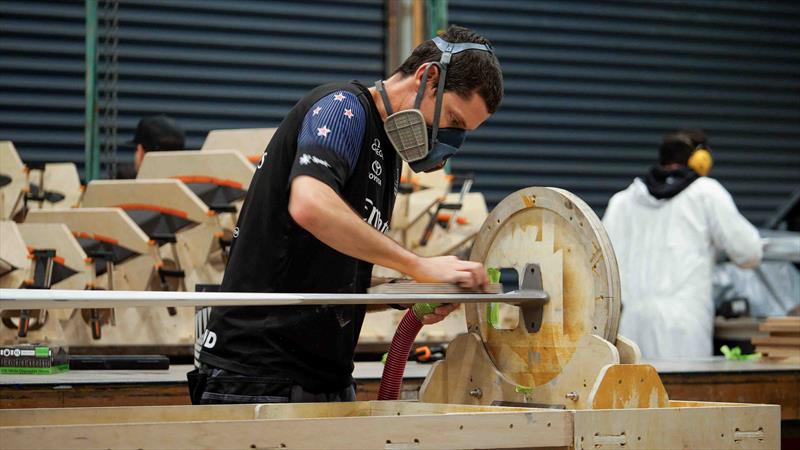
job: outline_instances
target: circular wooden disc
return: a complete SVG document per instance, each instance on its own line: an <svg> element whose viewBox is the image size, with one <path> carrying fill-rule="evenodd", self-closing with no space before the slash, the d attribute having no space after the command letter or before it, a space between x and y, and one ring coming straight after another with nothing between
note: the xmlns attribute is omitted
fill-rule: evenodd
<svg viewBox="0 0 800 450"><path fill-rule="evenodd" d="M479 233L473 246L470 259L482 262L488 267L515 268L522 278L522 271L527 263L538 263L541 269L543 285L551 300L545 305L541 330L528 334L521 317L516 328L504 330L496 329L488 322L488 304L465 304L468 329L480 334L486 348L497 368L516 383L531 387L546 383L558 375L574 353L577 342L583 335L591 333L615 343L617 334L621 301L618 266L611 245L601 222L588 205L571 193L557 188L533 187L517 191L504 199L491 213Z"/></svg>

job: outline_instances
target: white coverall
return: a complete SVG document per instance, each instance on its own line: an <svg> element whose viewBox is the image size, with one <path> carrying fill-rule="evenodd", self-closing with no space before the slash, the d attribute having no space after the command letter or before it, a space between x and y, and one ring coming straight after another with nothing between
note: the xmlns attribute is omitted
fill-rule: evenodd
<svg viewBox="0 0 800 450"><path fill-rule="evenodd" d="M603 219L617 257L621 276L623 310L621 316L620 333L638 344L645 359L708 357L712 355L714 308L712 297L712 274L716 250L723 250L735 264L747 268L758 266L762 257L762 247L757 229L738 212L731 196L718 181L702 176L672 198L659 200L652 196L641 179L637 178L627 189L616 194L611 199Z"/></svg>

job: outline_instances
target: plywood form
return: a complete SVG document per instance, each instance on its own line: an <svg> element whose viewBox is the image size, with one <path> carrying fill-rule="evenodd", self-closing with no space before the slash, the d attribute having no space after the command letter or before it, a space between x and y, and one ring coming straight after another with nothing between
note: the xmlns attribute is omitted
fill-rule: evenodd
<svg viewBox="0 0 800 450"><path fill-rule="evenodd" d="M619 363L619 356L616 348L606 341L591 334L585 336L580 340L573 357L566 364L560 374L546 383L535 387L519 384L494 365L477 334L470 333L459 337L450 344L446 359L435 364L420 391L420 401L431 402L490 405L494 400L528 403L539 403L584 409L592 407L594 385L601 380L606 366Z"/></svg>
<svg viewBox="0 0 800 450"><path fill-rule="evenodd" d="M83 190L80 177L78 174L78 167L73 163L48 163L44 165L44 171L32 170L29 175L28 179L39 185L39 189L50 192L54 192L64 196L63 200L56 202L28 202L28 207L32 209L59 209L76 207L80 203Z"/></svg>
<svg viewBox="0 0 800 450"><path fill-rule="evenodd" d="M148 205L179 212L196 224L176 233L176 247L180 268L186 272L185 289L192 291L196 283L218 283L221 279L222 273L216 268L207 264L216 236L222 229L217 216L212 213L204 203L179 180L166 179L136 180L93 181L88 185L84 199L84 206ZM172 254L172 244L162 246L160 252L163 259L175 258Z"/></svg>
<svg viewBox="0 0 800 450"><path fill-rule="evenodd" d="M7 268L16 268L0 276L0 288L19 288L23 282L31 276L31 260L28 259L28 249L16 223L12 221L1 220L0 225L0 259Z"/></svg>
<svg viewBox="0 0 800 450"><path fill-rule="evenodd" d="M52 285L52 289L84 289L94 282L94 266L74 236L66 226L62 224L23 223L18 226L20 231L27 245L35 249L54 249L57 257L63 258L63 265L77 272L71 276Z"/></svg>
<svg viewBox="0 0 800 450"><path fill-rule="evenodd" d="M635 342L621 335L617 336L616 346L618 350L621 364L638 364L642 358L640 349Z"/></svg>
<svg viewBox="0 0 800 450"><path fill-rule="evenodd" d="M227 129L211 130L206 137L202 146L201 150L205 151L210 150L234 150L239 152L254 163L258 163L268 144L272 138L277 128L252 128L250 129Z"/></svg>
<svg viewBox="0 0 800 450"><path fill-rule="evenodd" d="M95 208L85 207L87 208L44 211L45 210L31 211L26 218L26 223L63 223L74 233L111 238L118 245L140 254L151 253L153 249L148 237L121 208Z"/></svg>
<svg viewBox="0 0 800 450"><path fill-rule="evenodd" d="M485 223L473 247L471 259L484 262L487 267L523 269L527 263L539 263L545 289L551 299L544 309L543 325L537 333L528 333L522 322L513 330L496 329L489 324L487 308L483 305L467 305L466 310L469 330L479 334L498 369L520 385L533 387L545 384L562 372L583 336L593 334L612 342L616 340L620 303L619 275L611 244L598 218L584 202L566 191L552 188L527 188L510 195L494 209Z"/></svg>
<svg viewBox="0 0 800 450"><path fill-rule="evenodd" d="M150 152L146 154L139 171L136 179L183 178L186 183L189 178L198 177L208 177L214 179L211 181L229 182L228 186L243 190L247 190L256 167L251 163L239 152L232 150L214 150L212 151L174 151Z"/></svg>
<svg viewBox="0 0 800 450"><path fill-rule="evenodd" d="M67 321L62 320L61 325L66 341L71 345L90 347L136 346L183 345L190 347L194 342L195 337L194 322L194 309L186 307L176 308L177 314L171 317L166 308L132 308L122 307L115 309L116 325L104 325L102 329L102 337L99 341L92 338L91 329L79 314L74 315Z"/></svg>
<svg viewBox="0 0 800 450"><path fill-rule="evenodd" d="M180 212L189 220L196 223L201 223L209 221L211 215L206 205L183 183L177 180L163 179L156 180L96 180L89 183L86 189L82 204L83 207L118 207L122 205L148 205Z"/></svg>
<svg viewBox="0 0 800 450"><path fill-rule="evenodd" d="M10 183L0 188L0 220L9 219L22 207L21 196L27 188L27 171L14 145L11 141L0 141L0 174L10 178Z"/></svg>
<svg viewBox="0 0 800 450"><path fill-rule="evenodd" d="M779 406L674 401L664 408L615 410L555 410L431 404L408 402L366 402L310 404L179 406L16 410L0 410L0 429L4 448L332 448L566 448L584 449L623 448L646 449L708 449L731 448L775 449L780 445Z"/></svg>

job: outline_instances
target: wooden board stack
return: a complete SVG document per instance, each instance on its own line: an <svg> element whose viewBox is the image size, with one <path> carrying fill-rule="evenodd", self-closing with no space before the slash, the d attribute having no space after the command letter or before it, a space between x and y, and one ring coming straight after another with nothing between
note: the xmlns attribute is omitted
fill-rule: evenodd
<svg viewBox="0 0 800 450"><path fill-rule="evenodd" d="M791 363L800 363L800 317L770 317L758 327L761 332L769 332L769 336L756 336L751 339L756 351L762 353L765 361L769 361Z"/></svg>

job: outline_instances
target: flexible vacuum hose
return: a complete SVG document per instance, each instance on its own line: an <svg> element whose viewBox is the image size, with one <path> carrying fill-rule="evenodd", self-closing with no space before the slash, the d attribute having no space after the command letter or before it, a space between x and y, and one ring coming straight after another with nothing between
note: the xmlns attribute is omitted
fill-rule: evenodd
<svg viewBox="0 0 800 450"><path fill-rule="evenodd" d="M432 313L439 304L415 304L413 308L409 309L401 321L392 340L382 375L378 396L378 400L395 400L399 399L403 376L408 357L415 339L422 327L422 318L427 314Z"/></svg>

